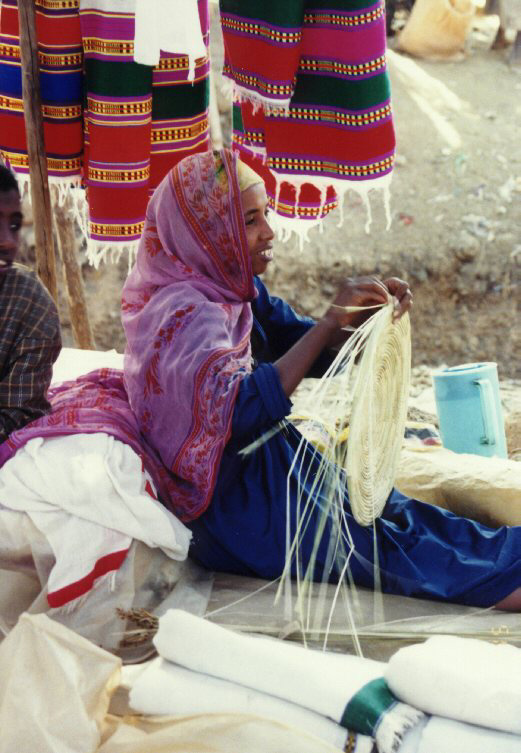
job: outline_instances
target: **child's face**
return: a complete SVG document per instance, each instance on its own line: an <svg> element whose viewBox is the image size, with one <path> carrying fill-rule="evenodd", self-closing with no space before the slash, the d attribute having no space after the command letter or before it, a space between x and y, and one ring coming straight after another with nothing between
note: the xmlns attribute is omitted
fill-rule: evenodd
<svg viewBox="0 0 521 753"><path fill-rule="evenodd" d="M22 215L20 198L18 192L13 189L8 191L0 191L0 275L6 271L12 264L15 258L18 249L19 237L19 233L22 223Z"/></svg>

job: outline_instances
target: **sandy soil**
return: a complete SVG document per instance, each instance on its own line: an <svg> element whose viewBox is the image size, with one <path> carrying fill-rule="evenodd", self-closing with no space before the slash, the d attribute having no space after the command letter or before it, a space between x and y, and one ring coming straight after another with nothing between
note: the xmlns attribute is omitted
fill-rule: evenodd
<svg viewBox="0 0 521 753"><path fill-rule="evenodd" d="M322 235L316 229L301 254L295 241L276 247L276 258L265 279L272 291L288 300L301 312L319 317L344 277L362 274L397 275L409 280L414 293L413 319L413 364L451 364L479 360L497 360L502 378L521 377L521 150L519 132L521 120L521 75L506 64L507 51L492 51L490 47L497 25L497 16L480 17L470 38L467 59L458 63L426 63L401 56L390 61L397 140L397 163L392 186L392 228L386 232L383 205L378 194L372 200L374 219L370 234L364 233L365 210L356 194L347 194L344 227L337 228L338 217L327 218ZM124 349L124 338L119 319L119 301L127 266L123 259L119 265L109 265L96 271L84 264L84 274L98 349ZM65 344L73 344L65 306L61 306ZM230 116L224 113L225 134Z"/></svg>

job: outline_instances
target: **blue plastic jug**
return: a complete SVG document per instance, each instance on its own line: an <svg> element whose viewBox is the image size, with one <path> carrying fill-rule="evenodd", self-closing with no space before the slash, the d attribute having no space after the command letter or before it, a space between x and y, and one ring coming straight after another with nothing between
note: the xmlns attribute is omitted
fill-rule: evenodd
<svg viewBox="0 0 521 753"><path fill-rule="evenodd" d="M475 454L491 457L507 457L505 430L499 391L497 364L492 362L466 364L444 369L433 373L434 390L441 438L444 446L454 452Z"/></svg>

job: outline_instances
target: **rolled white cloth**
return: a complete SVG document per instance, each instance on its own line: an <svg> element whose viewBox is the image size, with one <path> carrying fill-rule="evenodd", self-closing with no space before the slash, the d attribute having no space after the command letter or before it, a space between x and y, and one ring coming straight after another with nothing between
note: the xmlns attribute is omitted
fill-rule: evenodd
<svg viewBox="0 0 521 753"><path fill-rule="evenodd" d="M381 753L397 750L405 730L419 722L424 714L411 707L397 702L388 689L382 677L385 664L357 657L309 650L277 641L238 634L179 610L169 610L159 621L159 629L154 639L155 646L162 657L194 671L218 677L277 697L311 710L340 724L346 728L375 738Z"/></svg>
<svg viewBox="0 0 521 753"><path fill-rule="evenodd" d="M131 707L137 712L150 715L175 715L190 716L198 714L235 713L248 714L277 721L316 736L336 748L344 751L348 738L347 730L317 714L294 704L228 681L191 671L167 661L160 659L151 663L144 672L139 675L132 686L129 697ZM352 753L371 753L373 741L370 737L352 734L349 742Z"/></svg>
<svg viewBox="0 0 521 753"><path fill-rule="evenodd" d="M521 652L518 648L505 644L492 644L481 640L447 636L434 636L421 644L405 647L392 656L385 671L385 678L392 692L402 701L413 704L424 712L506 732L521 734ZM521 740L518 739L519 750L521 751Z"/></svg>
<svg viewBox="0 0 521 753"><path fill-rule="evenodd" d="M521 749L521 738L517 735L467 724L442 717L434 716L427 719L424 726L416 728L406 735L403 745L399 748L399 753L519 753Z"/></svg>

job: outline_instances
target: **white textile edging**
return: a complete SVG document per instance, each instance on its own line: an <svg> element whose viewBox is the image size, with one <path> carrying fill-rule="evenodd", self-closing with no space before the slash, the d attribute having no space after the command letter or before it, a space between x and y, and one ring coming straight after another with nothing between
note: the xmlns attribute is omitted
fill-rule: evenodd
<svg viewBox="0 0 521 753"><path fill-rule="evenodd" d="M238 103L243 102L250 102L253 107L253 113L256 114L258 110L262 108L266 114L270 114L274 112L280 115L281 111L285 114L289 114L289 110L291 101L291 97L284 99L272 99L262 95L239 84L234 80L233 75L224 72L223 75L232 80L233 86L233 100Z"/></svg>
<svg viewBox="0 0 521 753"><path fill-rule="evenodd" d="M438 716L428 717L418 726L405 734L399 753L518 753L521 749L521 737L507 733L464 723Z"/></svg>
<svg viewBox="0 0 521 753"><path fill-rule="evenodd" d="M155 66L159 63L161 50L170 53L187 55L189 59L188 81L193 81L195 76L195 60L207 56L207 50L202 35L197 0L136 0L135 21L134 61L138 63Z"/></svg>
<svg viewBox="0 0 521 753"><path fill-rule="evenodd" d="M139 240L131 242L115 242L109 243L88 238L87 241L87 248L86 253L88 262L98 270L101 263L109 261L113 263L118 263L125 254L128 261L128 272L130 272L136 260L139 246Z"/></svg>

